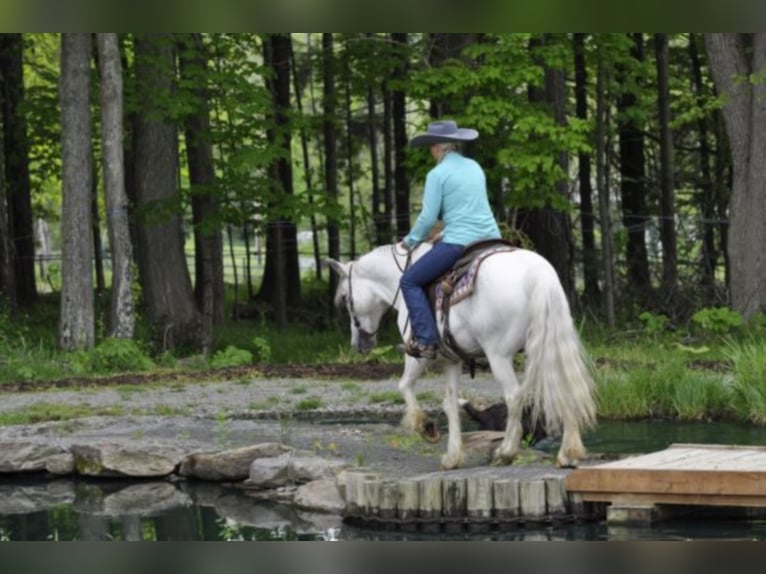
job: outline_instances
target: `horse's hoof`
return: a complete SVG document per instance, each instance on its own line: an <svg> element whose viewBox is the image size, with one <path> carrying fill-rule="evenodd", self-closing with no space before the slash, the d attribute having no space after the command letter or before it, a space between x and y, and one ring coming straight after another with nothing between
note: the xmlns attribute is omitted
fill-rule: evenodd
<svg viewBox="0 0 766 574"><path fill-rule="evenodd" d="M445 471L452 470L461 467L463 463L462 456L460 456L453 460L450 456L444 455L441 459L441 463L440 468Z"/></svg>
<svg viewBox="0 0 766 574"><path fill-rule="evenodd" d="M438 425L436 420L429 418L424 421L420 429L420 434L422 438L428 442L433 443L439 442L441 435L440 429Z"/></svg>

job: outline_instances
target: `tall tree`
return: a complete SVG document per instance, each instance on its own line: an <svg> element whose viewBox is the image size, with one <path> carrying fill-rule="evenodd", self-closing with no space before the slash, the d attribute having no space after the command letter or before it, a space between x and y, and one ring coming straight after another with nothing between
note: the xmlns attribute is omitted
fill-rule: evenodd
<svg viewBox="0 0 766 574"><path fill-rule="evenodd" d="M59 334L60 347L67 350L88 349L93 346L95 337L93 290L93 235L82 230L90 230L91 216L92 167L91 126L89 99L89 69L91 41L89 33L63 33L61 41L61 65L60 96L62 116L62 283Z"/></svg>
<svg viewBox="0 0 766 574"><path fill-rule="evenodd" d="M610 204L610 194L607 146L608 140L606 127L609 121L609 108L607 104L606 88L609 78L604 56L604 46L598 46L597 50L596 109L596 175L601 225L602 262L604 282L604 301L607 324L611 329L615 324L615 316L616 282L614 268L614 254Z"/></svg>
<svg viewBox="0 0 766 574"><path fill-rule="evenodd" d="M595 217L591 176L591 152L581 151L578 155L578 176L580 203L579 208L582 238L583 268L583 299L586 305L596 303L600 294L597 256L595 242ZM575 90L576 112L577 118L583 121L588 121L588 91L587 68L585 42L585 34L575 33L573 37L575 64Z"/></svg>
<svg viewBox="0 0 766 574"><path fill-rule="evenodd" d="M23 38L21 34L0 34L0 74L3 88L2 101L3 146L8 212L8 230L12 241L14 270L13 281L16 291L12 299L21 306L29 306L37 300L37 293L34 263L35 253L29 167L29 145L27 135L26 117L21 108L24 99Z"/></svg>
<svg viewBox="0 0 766 574"><path fill-rule="evenodd" d="M399 59L399 64L392 75L391 84L393 138L394 158L394 189L396 224L396 234L398 239L402 238L410 231L409 185L405 154L407 143L406 120L406 102L405 85L409 69L409 39L407 33L391 33L390 37L394 51Z"/></svg>
<svg viewBox="0 0 766 574"><path fill-rule="evenodd" d="M654 42L657 72L659 134L660 132L660 234L662 247L663 267L661 287L666 298L672 303L677 288L678 276L676 233L673 149L673 143L670 122L670 100L668 50L668 39L667 34L657 32L654 36Z"/></svg>
<svg viewBox="0 0 766 574"><path fill-rule="evenodd" d="M283 326L287 324L287 310L299 306L301 290L297 244L297 230L288 206L293 193L291 150L291 123L289 118L290 100L290 66L291 38L289 34L267 34L264 39L264 57L268 70L267 84L272 97L272 113L267 130L267 138L274 149L275 157L270 168L272 176L271 205L267 206L267 251L262 284L257 298L271 304L278 325Z"/></svg>
<svg viewBox="0 0 766 574"><path fill-rule="evenodd" d="M110 323L110 333L113 337L129 339L133 338L135 323L135 304L132 287L133 277L133 259L128 217L128 201L125 189L125 174L123 148L123 77L117 35L113 33L98 33L96 37L100 68L101 120L101 130L106 214L112 266L112 293Z"/></svg>
<svg viewBox="0 0 766 574"><path fill-rule="evenodd" d="M718 92L724 99L723 114L733 162L733 181L729 206L728 252L731 267L730 286L732 307L747 319L759 312L766 311L766 258L762 252L766 241L766 177L766 113L766 80L766 34L707 33L705 39L710 66Z"/></svg>
<svg viewBox="0 0 766 574"><path fill-rule="evenodd" d="M569 193L567 180L560 176L553 184L552 194L562 199L556 205L546 199L545 206L526 209L522 219L522 229L534 244L536 250L554 266L570 301L574 301L574 288L573 243L571 225L568 213L561 210L558 205L569 205ZM528 98L533 105L545 109L545 113L552 117L555 125L562 126L566 124L566 90L564 70L549 63L543 55L546 42L552 41L548 36L531 38L530 49L538 65L543 69L544 79L540 87L533 83L528 86ZM568 173L566 152L559 151L553 159L558 166L562 175Z"/></svg>
<svg viewBox="0 0 766 574"><path fill-rule="evenodd" d="M337 204L338 192L337 127L336 123L337 93L335 82L336 72L336 61L334 50L333 33L322 33L322 40L323 117L322 115L324 154L324 183L328 201L333 208ZM340 231L338 218L331 213L328 217L327 224L327 251L329 258L340 260ZM337 282L337 275L330 272L330 297L335 293Z"/></svg>
<svg viewBox="0 0 766 574"><path fill-rule="evenodd" d="M195 251L195 295L197 304L201 312L201 342L203 353L212 352L213 336L213 326L222 322L224 317L223 242L218 198L216 192L212 145L210 138L210 123L209 96L206 84L207 58L202 36L198 33L183 34L179 60L181 75L190 85L190 111L185 117L185 136L189 176Z"/></svg>
<svg viewBox="0 0 766 574"><path fill-rule="evenodd" d="M184 251L184 235L177 173L178 159L178 146L176 128L170 117L169 107L173 101L175 68L173 37L168 34L140 34L135 37L136 87L138 106L134 127L135 180L137 205L139 250L137 257L148 316L158 344L162 350L185 346L200 347L200 317L195 301Z"/></svg>
<svg viewBox="0 0 766 574"><path fill-rule="evenodd" d="M648 300L651 282L646 241L646 233L648 220L646 196L645 155L645 145L639 97L643 74L641 70L644 62L644 39L642 33L636 33L631 36L633 44L631 50L632 60L618 64L617 80L622 90L617 105L619 114L618 119L620 178L620 188L622 208L622 220L627 233L626 256L628 291L638 298Z"/></svg>

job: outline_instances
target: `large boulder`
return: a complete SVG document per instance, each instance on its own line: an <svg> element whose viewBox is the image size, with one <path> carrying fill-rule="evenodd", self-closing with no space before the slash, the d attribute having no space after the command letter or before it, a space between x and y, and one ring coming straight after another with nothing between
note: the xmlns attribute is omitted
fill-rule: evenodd
<svg viewBox="0 0 766 574"><path fill-rule="evenodd" d="M211 481L240 481L249 477L251 464L255 459L267 457L276 457L293 451L290 447L279 443L269 442L218 452L211 452L193 453L184 458L179 469L179 474L186 477L191 477Z"/></svg>
<svg viewBox="0 0 766 574"><path fill-rule="evenodd" d="M73 444L70 449L74 458L74 462L77 473L84 476L105 477L160 477L169 475L174 472L184 457L183 451L173 445L143 444L126 444L115 442L111 443Z"/></svg>
<svg viewBox="0 0 766 574"><path fill-rule="evenodd" d="M25 440L10 440L0 443L0 473L38 472L46 470L47 461L52 457L67 452L62 446L48 442L37 442Z"/></svg>

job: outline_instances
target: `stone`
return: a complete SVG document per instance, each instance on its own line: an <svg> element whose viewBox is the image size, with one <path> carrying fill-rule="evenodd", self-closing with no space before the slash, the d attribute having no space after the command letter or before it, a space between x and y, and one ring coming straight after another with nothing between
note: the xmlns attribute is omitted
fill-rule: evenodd
<svg viewBox="0 0 766 574"><path fill-rule="evenodd" d="M49 457L46 461L45 470L51 474L63 476L64 475L72 475L75 471L75 462L74 457L71 452L65 452L63 453L54 455Z"/></svg>
<svg viewBox="0 0 766 574"><path fill-rule="evenodd" d="M172 445L157 445L145 444L135 445L115 443L95 443L93 444L73 444L71 448L77 473L84 476L107 477L162 477L173 473L184 457L184 453Z"/></svg>
<svg viewBox="0 0 766 574"><path fill-rule="evenodd" d="M0 444L0 473L38 472L46 470L46 464L49 458L67 452L64 448L56 444L28 441L5 441Z"/></svg>
<svg viewBox="0 0 766 574"><path fill-rule="evenodd" d="M348 464L344 460L327 459L316 456L292 456L289 461L289 477L291 481L300 484L322 479L335 480L338 474L347 468Z"/></svg>
<svg viewBox="0 0 766 574"><path fill-rule="evenodd" d="M238 481L247 479L250 474L250 468L253 460L265 457L276 457L283 454L292 452L291 447L278 443L261 443L255 445L232 449L220 452L211 452L193 453L184 458L179 468L179 474L186 477L191 477L211 481Z"/></svg>
<svg viewBox="0 0 766 574"><path fill-rule="evenodd" d="M294 495L294 504L299 508L310 510L314 510L339 513L345 509L345 502L340 494L335 480L320 479L309 482L298 487Z"/></svg>
<svg viewBox="0 0 766 574"><path fill-rule="evenodd" d="M249 478L244 482L249 486L266 489L273 488L287 484L289 480L289 470L290 454L286 453L277 457L271 457L259 458L252 461L249 472Z"/></svg>

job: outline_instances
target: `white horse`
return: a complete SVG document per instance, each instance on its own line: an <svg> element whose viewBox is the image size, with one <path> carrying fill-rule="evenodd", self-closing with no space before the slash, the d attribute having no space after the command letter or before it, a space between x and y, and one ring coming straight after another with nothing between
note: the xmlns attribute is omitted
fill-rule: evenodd
<svg viewBox="0 0 766 574"><path fill-rule="evenodd" d="M484 260L477 275L474 294L450 308L449 327L455 341L465 355L486 356L493 375L500 385L509 412L503 440L494 453L493 464L510 464L519 452L522 435L522 411L524 404L531 403L535 413L544 415L549 433L563 432L556 462L559 467L573 467L586 455L580 431L595 424L594 383L587 365L580 340L572 321L568 302L555 270L546 259L532 251L518 249L493 254ZM374 347L380 322L386 311L393 307L398 312L398 326L404 341L409 337L408 311L399 290L399 282L408 260L407 254L398 244L381 246L352 262L327 261L340 278L335 298L336 305L347 307L351 320L351 346L365 354ZM464 458L458 400L458 385L463 362L441 357L435 360L445 363L446 389L443 405L448 421L448 447L441 460L442 469L452 469L462 465ZM422 433L426 417L415 397L414 383L430 361L407 356L399 388L407 406L402 423L405 428ZM520 384L514 371L513 358L522 349L525 354L525 371ZM422 244L411 254L412 262L430 249L431 244ZM437 322L441 334L444 328L443 318L438 313Z"/></svg>

